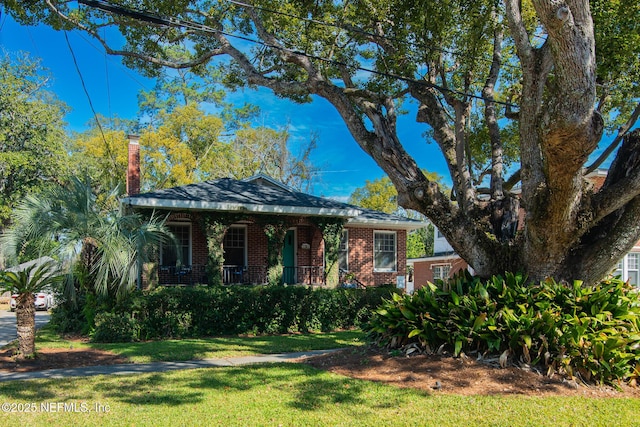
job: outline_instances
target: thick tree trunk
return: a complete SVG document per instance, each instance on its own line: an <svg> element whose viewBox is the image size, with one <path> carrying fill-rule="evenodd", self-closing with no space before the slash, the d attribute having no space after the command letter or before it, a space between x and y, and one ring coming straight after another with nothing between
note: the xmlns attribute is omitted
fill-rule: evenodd
<svg viewBox="0 0 640 427"><path fill-rule="evenodd" d="M592 198L588 215L583 213L580 218L582 228L589 229L581 238L579 244L572 248L565 264L564 278L579 278L589 284L596 282L606 275L611 273L618 261L635 246L640 239L640 196L634 197L620 207L615 209L601 218L596 213L602 210L599 206L610 207L614 200L619 201L622 196L618 192L618 186L627 189L632 185L633 177L640 173L640 129L626 135L603 185Z"/></svg>
<svg viewBox="0 0 640 427"><path fill-rule="evenodd" d="M23 293L18 295L16 302L16 313L17 333L19 349L19 353L18 358L22 359L34 357L35 353L35 304L34 306L35 297L33 293Z"/></svg>

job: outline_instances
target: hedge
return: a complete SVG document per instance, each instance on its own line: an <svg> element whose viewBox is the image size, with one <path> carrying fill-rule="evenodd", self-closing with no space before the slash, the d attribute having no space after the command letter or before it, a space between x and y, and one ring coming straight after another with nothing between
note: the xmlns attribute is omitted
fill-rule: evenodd
<svg viewBox="0 0 640 427"><path fill-rule="evenodd" d="M301 286L196 286L192 287L162 287L149 291L136 292L119 302L108 313L97 313L95 320L95 329L92 335L93 341L106 342L245 334L279 334L296 332L327 331L346 328L359 327L369 320L373 310L396 290L391 286L362 289L342 289L312 288Z"/></svg>

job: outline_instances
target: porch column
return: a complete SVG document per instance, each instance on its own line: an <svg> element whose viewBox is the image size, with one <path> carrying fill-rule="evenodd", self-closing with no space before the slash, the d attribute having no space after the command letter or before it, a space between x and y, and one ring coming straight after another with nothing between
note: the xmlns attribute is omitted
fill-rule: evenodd
<svg viewBox="0 0 640 427"><path fill-rule="evenodd" d="M237 218L230 218L226 215L209 214L202 216L201 225L206 237L208 253L206 271L209 285L218 285L223 283L222 277L222 273L224 258L223 242L226 231Z"/></svg>
<svg viewBox="0 0 640 427"><path fill-rule="evenodd" d="M314 222L321 231L325 245L325 282L328 287L337 287L339 280L339 254L341 238L345 220L340 218L317 218Z"/></svg>
<svg viewBox="0 0 640 427"><path fill-rule="evenodd" d="M283 259L282 252L284 239L289 225L284 220L275 219L263 226L264 231L267 238L267 280L270 285L281 284L283 275Z"/></svg>

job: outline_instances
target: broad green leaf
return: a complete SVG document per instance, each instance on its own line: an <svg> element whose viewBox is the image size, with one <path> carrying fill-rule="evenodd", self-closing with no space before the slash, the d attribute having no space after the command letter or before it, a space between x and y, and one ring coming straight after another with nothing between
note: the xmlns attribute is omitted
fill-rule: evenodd
<svg viewBox="0 0 640 427"><path fill-rule="evenodd" d="M463 344L462 340L458 339L460 340L456 340L454 346L454 356L457 357L460 353L462 349L462 344Z"/></svg>
<svg viewBox="0 0 640 427"><path fill-rule="evenodd" d="M420 329L414 329L408 334L408 338L411 338L420 334L424 331Z"/></svg>

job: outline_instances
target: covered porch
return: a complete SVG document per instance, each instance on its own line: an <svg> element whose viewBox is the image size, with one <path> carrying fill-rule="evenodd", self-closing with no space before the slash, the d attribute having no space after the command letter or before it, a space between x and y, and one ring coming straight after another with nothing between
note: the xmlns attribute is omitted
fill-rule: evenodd
<svg viewBox="0 0 640 427"><path fill-rule="evenodd" d="M325 241L320 227L304 217L268 218L246 215L240 220L213 214L197 214L175 213L168 218L167 225L176 238L178 245L176 249L168 245L162 247L159 256L158 285L187 285L219 283L226 285L241 284L301 284L315 286L326 285Z"/></svg>

